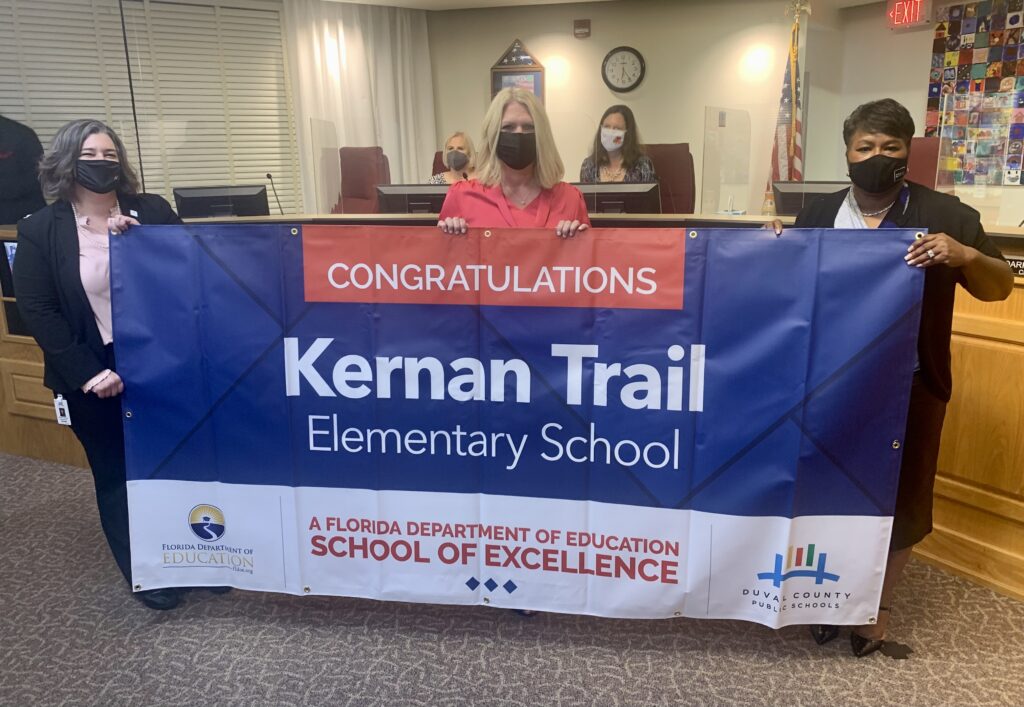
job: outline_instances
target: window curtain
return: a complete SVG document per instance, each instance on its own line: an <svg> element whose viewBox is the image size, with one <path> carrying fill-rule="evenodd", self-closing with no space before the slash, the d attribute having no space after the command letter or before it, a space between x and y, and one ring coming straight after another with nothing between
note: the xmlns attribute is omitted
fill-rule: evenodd
<svg viewBox="0 0 1024 707"><path fill-rule="evenodd" d="M338 147L380 146L388 158L393 183L424 183L430 174L435 146L434 102L426 16L424 11L315 0L285 0L286 32L293 87L306 210L327 212L337 199L340 186Z"/></svg>

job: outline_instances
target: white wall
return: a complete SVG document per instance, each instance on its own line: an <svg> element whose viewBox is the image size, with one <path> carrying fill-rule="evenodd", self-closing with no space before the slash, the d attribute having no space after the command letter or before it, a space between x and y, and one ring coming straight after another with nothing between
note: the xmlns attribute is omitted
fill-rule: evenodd
<svg viewBox="0 0 1024 707"><path fill-rule="evenodd" d="M841 130L843 121L859 104L886 97L893 98L907 107L914 119L918 136L923 135L933 34L931 26L912 31L892 32L888 27L884 3L880 3L844 8L829 17L816 18L809 31L807 68L811 73L809 104L805 177L809 180L845 179L846 169Z"/></svg>
<svg viewBox="0 0 1024 707"><path fill-rule="evenodd" d="M625 103L635 111L643 140L649 143L688 142L694 156L699 208L705 107L752 108L752 190L760 194L768 174L772 128L775 120L789 37L790 19L783 14L784 3L759 0L632 0L625 2L434 12L428 14L438 142L455 129L465 129L476 137L490 97L490 68L518 37L546 68L546 105L569 181L577 178L604 109L616 103ZM599 73L605 53L621 44L636 47L646 58L647 74L642 86L630 93L618 95L605 86ZM584 41L572 37L573 19L591 19L592 36ZM763 57L744 72L744 58ZM760 211L760 196L751 206ZM750 53L760 46L762 54Z"/></svg>

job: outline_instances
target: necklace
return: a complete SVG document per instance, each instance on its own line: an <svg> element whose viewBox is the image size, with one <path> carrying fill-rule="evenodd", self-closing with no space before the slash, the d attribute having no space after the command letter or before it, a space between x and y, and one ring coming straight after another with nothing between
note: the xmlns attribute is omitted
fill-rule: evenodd
<svg viewBox="0 0 1024 707"><path fill-rule="evenodd" d="M88 217L83 220L74 202L70 202L77 230L80 226L84 232L88 240L98 245L103 248L109 248L109 239L107 233L101 233L93 231L89 226ZM119 203L115 202L114 206L110 210L110 217L120 216L120 212Z"/></svg>
<svg viewBox="0 0 1024 707"><path fill-rule="evenodd" d="M871 212L866 212L861 209L861 215L864 216L872 217L880 215L888 211L896 202L894 199L890 204L877 211ZM860 209L859 203L857 208Z"/></svg>
<svg viewBox="0 0 1024 707"><path fill-rule="evenodd" d="M514 195L503 186L502 189L506 198L514 202L518 207L523 207L535 198L536 198L537 194L529 194L523 197L519 197Z"/></svg>

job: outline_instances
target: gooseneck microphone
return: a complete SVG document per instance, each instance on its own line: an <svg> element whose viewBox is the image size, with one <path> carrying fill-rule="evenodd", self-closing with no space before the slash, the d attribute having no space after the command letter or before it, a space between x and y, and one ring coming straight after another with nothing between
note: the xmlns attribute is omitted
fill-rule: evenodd
<svg viewBox="0 0 1024 707"><path fill-rule="evenodd" d="M284 215L283 209L276 190L273 179L272 175L269 171L266 176L270 182L273 192L279 208L279 210L282 216Z"/></svg>

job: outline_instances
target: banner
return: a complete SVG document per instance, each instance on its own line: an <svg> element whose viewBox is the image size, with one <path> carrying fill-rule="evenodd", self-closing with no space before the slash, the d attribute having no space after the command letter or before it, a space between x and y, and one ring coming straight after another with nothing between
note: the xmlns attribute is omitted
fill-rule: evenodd
<svg viewBox="0 0 1024 707"><path fill-rule="evenodd" d="M916 343L924 273L902 262L914 231L764 230L594 229L564 242L548 230L471 230L467 236L447 236L432 228L257 225L135 227L111 247L116 356L122 378L135 589L223 584L253 590L504 607L635 618L697 617L745 619L776 627L798 623L865 623L875 615L889 540Z"/></svg>

